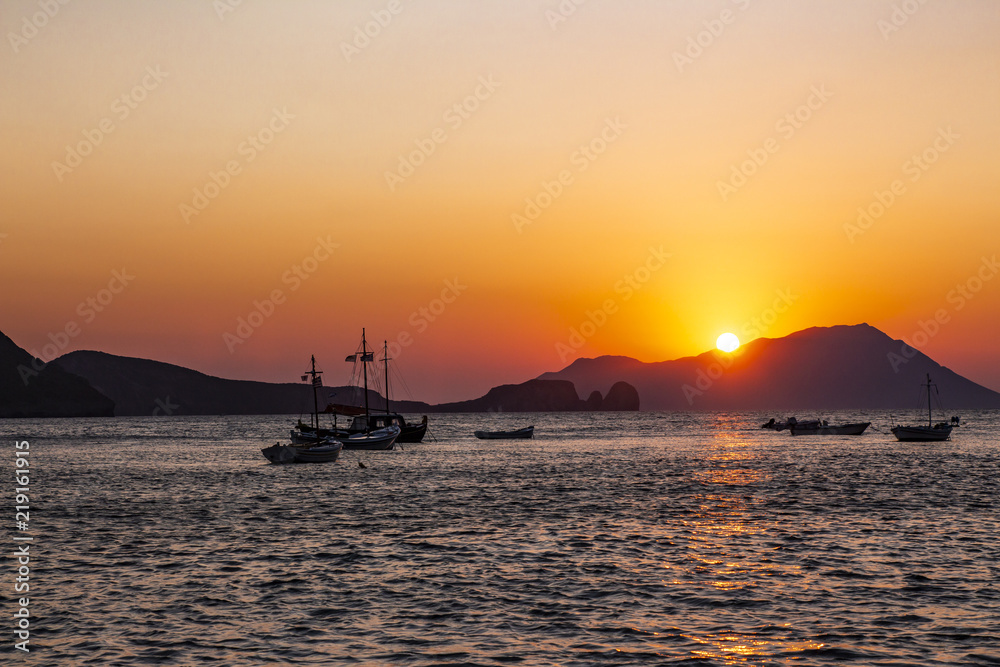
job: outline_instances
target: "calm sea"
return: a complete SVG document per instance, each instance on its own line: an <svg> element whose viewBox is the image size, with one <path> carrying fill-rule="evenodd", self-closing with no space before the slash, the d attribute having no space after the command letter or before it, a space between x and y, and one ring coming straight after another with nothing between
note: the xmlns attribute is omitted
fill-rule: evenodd
<svg viewBox="0 0 1000 667"><path fill-rule="evenodd" d="M758 428L771 414L630 414L432 415L426 442L390 452L345 452L336 464L268 465L258 449L288 436L289 417L134 418L3 422L5 498L9 501L4 553L14 553L16 535L30 536L30 654L14 650L16 562L4 558L3 664L33 665L819 665L848 663L868 665L1000 665L1000 412L965 413L950 442L931 444L897 443L888 431L888 413L821 415L835 421L871 419L878 428L858 437L795 437ZM15 439L30 442L30 520L27 531L13 531ZM532 441L477 441L471 434L477 428L514 428L535 424Z"/></svg>

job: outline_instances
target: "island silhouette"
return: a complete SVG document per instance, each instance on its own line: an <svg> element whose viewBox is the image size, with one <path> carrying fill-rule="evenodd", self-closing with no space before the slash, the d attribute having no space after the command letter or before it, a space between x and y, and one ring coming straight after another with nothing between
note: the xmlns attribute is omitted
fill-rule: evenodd
<svg viewBox="0 0 1000 667"><path fill-rule="evenodd" d="M392 401L392 411L408 413L642 410L652 411L908 409L918 404L917 390L928 372L935 379L947 409L1000 409L1000 394L955 373L915 349L866 324L810 328L776 339L758 338L729 354L716 350L677 360L649 363L620 355L576 360L560 371L548 372L522 383L497 386L479 398L435 405L417 401ZM0 333L0 417L161 416L219 414L300 414L312 400L311 387L300 383L270 383L219 378L173 364L94 351L75 351L43 364ZM324 387L327 403L364 405L363 389L346 387ZM369 389L368 403L377 409L384 405L384 397Z"/></svg>

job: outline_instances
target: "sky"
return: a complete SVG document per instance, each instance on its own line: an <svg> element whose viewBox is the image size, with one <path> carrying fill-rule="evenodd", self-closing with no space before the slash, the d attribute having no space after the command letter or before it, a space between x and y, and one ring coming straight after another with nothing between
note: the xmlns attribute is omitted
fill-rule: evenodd
<svg viewBox="0 0 1000 667"><path fill-rule="evenodd" d="M725 331L741 338L780 337L808 327L867 322L977 382L1000 391L1000 245L997 158L1000 142L1000 6L995 0L477 0L358 0L9 1L0 8L0 136L0 330L44 360L80 348L154 359L229 378L295 382L314 353L330 385L346 383L363 327L371 344L388 346L413 398L433 402L474 398L497 384L521 382L583 358L615 353L654 362L701 354Z"/></svg>

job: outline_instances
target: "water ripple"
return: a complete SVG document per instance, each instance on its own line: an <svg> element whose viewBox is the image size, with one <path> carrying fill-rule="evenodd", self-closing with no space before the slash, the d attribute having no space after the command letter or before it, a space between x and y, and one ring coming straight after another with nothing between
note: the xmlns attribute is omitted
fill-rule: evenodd
<svg viewBox="0 0 1000 667"><path fill-rule="evenodd" d="M44 555L33 570L33 651L18 662L29 665L583 665L1000 664L1000 541L996 536L1000 456L995 437L998 413L978 413L948 443L909 446L873 432L859 438L795 439L756 428L763 415L532 415L538 435L532 442L486 442L469 437L487 416L436 416L435 440L392 452L347 452L336 465L268 466L257 450L287 432L286 418L47 420L19 423L39 454L31 517Z"/></svg>

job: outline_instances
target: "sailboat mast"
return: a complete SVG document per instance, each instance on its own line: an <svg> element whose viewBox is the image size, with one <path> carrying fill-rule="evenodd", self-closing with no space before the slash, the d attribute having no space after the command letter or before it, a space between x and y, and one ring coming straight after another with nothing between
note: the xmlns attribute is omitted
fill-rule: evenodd
<svg viewBox="0 0 1000 667"><path fill-rule="evenodd" d="M387 341L384 341L384 354L385 376L385 399L386 405L385 409L387 415L390 414L389 393L389 382L388 361L389 359L387 355Z"/></svg>
<svg viewBox="0 0 1000 667"><path fill-rule="evenodd" d="M363 327L363 334L362 341L363 347L362 356L362 360L364 379L365 414L366 418L366 428L369 427L369 403L368 396L367 373L367 363L366 358L367 354L365 338L365 330Z"/></svg>
<svg viewBox="0 0 1000 667"><path fill-rule="evenodd" d="M932 425L931 395L931 380L928 372L927 377L927 385L928 407L928 426L931 427Z"/></svg>
<svg viewBox="0 0 1000 667"><path fill-rule="evenodd" d="M311 373L310 371L313 392L314 396L314 426L317 430L317 436L320 424L318 414L318 402L316 380L317 375L315 365L315 358L313 354L311 357Z"/></svg>

